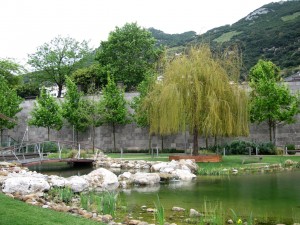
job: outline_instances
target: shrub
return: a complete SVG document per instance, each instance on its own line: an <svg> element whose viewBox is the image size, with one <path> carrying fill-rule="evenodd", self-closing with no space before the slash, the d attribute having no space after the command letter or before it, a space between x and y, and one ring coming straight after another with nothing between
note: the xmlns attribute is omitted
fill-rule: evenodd
<svg viewBox="0 0 300 225"><path fill-rule="evenodd" d="M256 144L252 142L238 140L234 140L236 141L233 141L225 147L226 151L226 154L249 154L249 147L251 150L251 154L253 154L256 147Z"/></svg>
<svg viewBox="0 0 300 225"><path fill-rule="evenodd" d="M259 143L257 146L259 150L259 154L268 155L274 155L276 152L276 147L273 143L269 142L265 143Z"/></svg>

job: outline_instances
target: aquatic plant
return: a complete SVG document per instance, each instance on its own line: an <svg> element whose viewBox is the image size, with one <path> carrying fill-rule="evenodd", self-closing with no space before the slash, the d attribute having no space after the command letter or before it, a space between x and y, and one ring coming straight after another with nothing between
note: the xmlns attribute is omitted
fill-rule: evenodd
<svg viewBox="0 0 300 225"><path fill-rule="evenodd" d="M67 203L71 202L72 198L74 197L74 193L71 189L70 187L65 187L61 188L57 187L53 187L49 192L49 195L54 199L58 199L56 200L61 201Z"/></svg>
<svg viewBox="0 0 300 225"><path fill-rule="evenodd" d="M158 202L154 203L156 210L154 214L155 218L155 219L158 223L160 225L164 225L165 221L165 217L164 208L160 201L158 194L157 196L157 201Z"/></svg>

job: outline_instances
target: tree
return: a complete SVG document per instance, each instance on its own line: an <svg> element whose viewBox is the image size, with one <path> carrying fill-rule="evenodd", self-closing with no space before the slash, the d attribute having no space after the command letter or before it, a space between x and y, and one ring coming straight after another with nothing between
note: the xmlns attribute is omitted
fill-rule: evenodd
<svg viewBox="0 0 300 225"><path fill-rule="evenodd" d="M49 42L44 44L37 49L36 53L29 55L29 59L28 63L37 70L41 72L39 79L42 81L47 81L57 85L59 89L58 92L58 97L61 97L61 93L63 86L65 83L66 76L70 76L73 71L80 66L81 60L89 53L89 49L86 41L79 42L72 38L68 37L64 38L59 36Z"/></svg>
<svg viewBox="0 0 300 225"><path fill-rule="evenodd" d="M0 57L0 76L2 76L7 80L7 84L11 87L13 87L19 84L20 83L20 79L18 75L20 75L24 70L22 67L22 66L10 59L1 59Z"/></svg>
<svg viewBox="0 0 300 225"><path fill-rule="evenodd" d="M41 90L40 95L34 104L34 107L31 113L32 118L28 121L28 124L31 125L39 127L43 127L47 128L47 136L48 142L50 139L50 129L60 130L62 128L63 122L62 114L61 109L59 105L51 95L47 93L45 88L43 87Z"/></svg>
<svg viewBox="0 0 300 225"><path fill-rule="evenodd" d="M93 64L88 67L77 69L71 76L72 80L78 85L79 85L81 89L84 93L88 93L88 91L92 88L98 90L103 86L107 84L107 75L101 66L97 63L98 64Z"/></svg>
<svg viewBox="0 0 300 225"><path fill-rule="evenodd" d="M22 100L17 94L15 90L9 87L7 80L1 75L0 76L0 114L5 115L0 117L0 130L1 136L0 134L1 140L1 144L2 142L3 138L3 133L4 129L10 129L14 127L17 123L17 119L16 114L21 111L22 108L20 106Z"/></svg>
<svg viewBox="0 0 300 225"><path fill-rule="evenodd" d="M248 135L248 119L247 96L244 90L240 89L237 84L230 82L227 72L222 65L221 58L215 58L208 46L204 45L197 48L191 48L188 52L188 54L177 57L166 66L162 80L157 81L153 89L147 96L143 104L149 111L150 133L166 135L188 130L193 134L193 156L198 154L198 135L229 136Z"/></svg>
<svg viewBox="0 0 300 225"><path fill-rule="evenodd" d="M127 90L134 89L144 78L147 71L154 69L154 64L159 57L160 51L155 45L156 41L152 36L150 32L145 29L140 27L135 23L126 23L122 28L116 27L116 30L110 33L108 41L102 41L96 56L96 58L104 68L112 74L116 82L123 82Z"/></svg>
<svg viewBox="0 0 300 225"><path fill-rule="evenodd" d="M249 76L250 80L249 84L251 88L250 99L250 116L251 122L255 122L260 123L266 121L268 125L269 129L269 136L270 142L276 143L275 131L278 124L287 124L295 122L295 117L299 112L299 94L292 95L289 89L286 84L281 83L282 79L280 75L280 69L274 64L270 61L259 60L255 66L251 68Z"/></svg>
<svg viewBox="0 0 300 225"><path fill-rule="evenodd" d="M90 124L89 122L87 108L88 106L86 101L82 99L82 92L77 91L77 87L75 84L70 78L66 78L66 86L67 90L62 107L63 113L63 117L66 118L70 125L74 126L73 127L76 131L76 139L78 144L78 132L81 131L85 131L88 127Z"/></svg>
<svg viewBox="0 0 300 225"><path fill-rule="evenodd" d="M144 80L138 85L137 90L139 93L139 95L133 98L133 100L131 104L131 107L134 111L133 118L136 123L139 127L149 128L149 113L147 109L143 105L144 100L150 91L153 86L157 77L156 75L151 74L147 73ZM151 136L149 133L149 151L151 148Z"/></svg>
<svg viewBox="0 0 300 225"><path fill-rule="evenodd" d="M101 100L100 101L100 110L103 120L104 124L109 124L112 126L113 130L113 142L114 150L116 150L115 130L117 125L123 125L128 123L129 121L128 116L128 112L126 106L126 102L124 96L124 92L122 89L118 88L113 79L109 75L107 78L108 83L107 84L103 89L103 95Z"/></svg>

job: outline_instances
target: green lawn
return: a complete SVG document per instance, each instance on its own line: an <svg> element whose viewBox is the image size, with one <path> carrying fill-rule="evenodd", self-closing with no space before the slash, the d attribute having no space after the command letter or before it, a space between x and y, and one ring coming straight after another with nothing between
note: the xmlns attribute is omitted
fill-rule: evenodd
<svg viewBox="0 0 300 225"><path fill-rule="evenodd" d="M40 207L30 205L18 200L13 199L4 195L4 194L0 192L0 225L92 225L101 224L101 223L87 219L82 218L74 216L70 214L59 212L54 211L49 209L44 209Z"/></svg>

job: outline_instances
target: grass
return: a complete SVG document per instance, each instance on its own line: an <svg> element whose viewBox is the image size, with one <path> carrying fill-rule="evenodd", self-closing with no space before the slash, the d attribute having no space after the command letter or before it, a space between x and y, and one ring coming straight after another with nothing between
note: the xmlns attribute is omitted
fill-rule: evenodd
<svg viewBox="0 0 300 225"><path fill-rule="evenodd" d="M101 223L83 218L74 216L73 215L61 212L57 212L52 210L42 208L37 206L33 206L25 203L21 201L13 199L4 195L3 193L0 193L0 225L60 225L92 225L101 224Z"/></svg>
<svg viewBox="0 0 300 225"><path fill-rule="evenodd" d="M284 21L284 22L296 19L299 15L300 17L300 12L297 12L291 15L288 15L280 18Z"/></svg>
<svg viewBox="0 0 300 225"><path fill-rule="evenodd" d="M219 43L222 43L230 41L232 37L233 37L242 33L243 32L231 31L232 32L228 32L223 34L219 37L213 40Z"/></svg>

